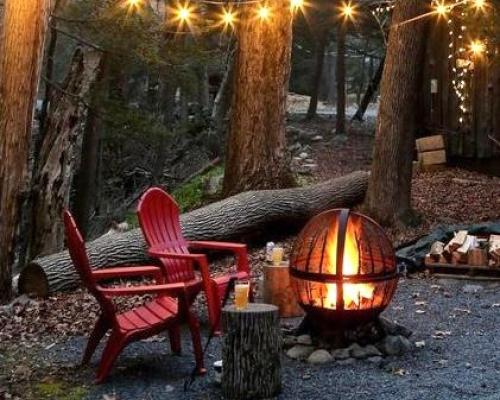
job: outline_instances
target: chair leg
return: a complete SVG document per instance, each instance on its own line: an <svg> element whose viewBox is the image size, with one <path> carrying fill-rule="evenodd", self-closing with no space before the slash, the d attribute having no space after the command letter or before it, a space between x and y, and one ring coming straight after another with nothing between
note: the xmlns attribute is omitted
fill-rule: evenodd
<svg viewBox="0 0 500 400"><path fill-rule="evenodd" d="M105 317L102 313L98 319L94 328L90 336L83 356L82 363L84 365L89 363L91 358L95 351L99 343L109 328L109 325L105 318Z"/></svg>
<svg viewBox="0 0 500 400"><path fill-rule="evenodd" d="M105 347L103 352L98 370L96 379L96 383L102 383L107 377L116 359L126 344L126 340L124 336L120 332L113 331Z"/></svg>
<svg viewBox="0 0 500 400"><path fill-rule="evenodd" d="M207 303L209 314L209 321L211 326L214 331L214 336L221 336L222 333L221 328L221 309L223 297L225 293L226 288L226 284L219 285L214 282L213 284L214 288L213 288L212 292L215 298L210 301L207 297Z"/></svg>
<svg viewBox="0 0 500 400"><path fill-rule="evenodd" d="M180 328L178 324L176 324L171 327L168 330L169 337L171 349L173 353L178 354L182 353L181 352L181 341Z"/></svg>
<svg viewBox="0 0 500 400"><path fill-rule="evenodd" d="M197 372L200 375L207 373L204 365L203 353L201 341L200 327L199 320L193 312L189 310L187 313L187 320L189 328L190 329L195 357Z"/></svg>

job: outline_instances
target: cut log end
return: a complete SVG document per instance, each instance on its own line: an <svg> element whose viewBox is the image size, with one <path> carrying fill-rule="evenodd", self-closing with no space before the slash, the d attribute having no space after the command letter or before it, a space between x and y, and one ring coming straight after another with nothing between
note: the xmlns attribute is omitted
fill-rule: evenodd
<svg viewBox="0 0 500 400"><path fill-rule="evenodd" d="M49 283L46 274L44 270L39 264L35 263L30 263L23 269L23 273L19 275L18 285L18 289L19 293L24 293L35 296L40 297L44 297L48 296L49 292Z"/></svg>

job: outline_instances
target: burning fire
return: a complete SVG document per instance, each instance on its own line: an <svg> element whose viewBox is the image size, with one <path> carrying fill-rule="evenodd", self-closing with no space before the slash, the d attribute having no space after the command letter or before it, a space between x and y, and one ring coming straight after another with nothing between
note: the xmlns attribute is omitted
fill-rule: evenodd
<svg viewBox="0 0 500 400"><path fill-rule="evenodd" d="M357 237L360 237L361 229L361 220L355 220L351 217L347 224L343 258L343 276L356 275L358 271L360 259ZM343 283L343 296L345 309L357 309L363 301L370 301L374 296L375 285L371 284L361 284ZM328 262L328 273L335 274L337 270L337 258L338 234L339 224L337 219L332 227L329 231L327 239L326 250ZM325 308L336 309L337 301L337 284L326 284L327 290L326 301Z"/></svg>

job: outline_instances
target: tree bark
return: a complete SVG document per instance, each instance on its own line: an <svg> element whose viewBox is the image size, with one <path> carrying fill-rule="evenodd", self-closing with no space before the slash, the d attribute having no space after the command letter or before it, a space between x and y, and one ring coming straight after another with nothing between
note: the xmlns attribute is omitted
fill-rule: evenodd
<svg viewBox="0 0 500 400"><path fill-rule="evenodd" d="M46 134L41 147L37 169L33 171L31 239L29 249L29 253L32 257L50 254L63 249L64 241L64 229L61 218L63 210L68 207L71 186L76 166L80 157L83 122L87 113L87 106L82 103L87 96L91 85L95 80L101 55L92 50L84 52L78 48L74 55L65 80L61 88L55 90L50 101L52 105L46 123Z"/></svg>
<svg viewBox="0 0 500 400"><path fill-rule="evenodd" d="M317 108L319 97L320 86L323 74L324 61L325 57L325 49L328 43L329 27L321 27L319 33L316 44L315 63L316 61L315 68L312 80L312 87L310 100L308 110L307 109L306 119L311 120L316 116Z"/></svg>
<svg viewBox="0 0 500 400"><path fill-rule="evenodd" d="M40 76L41 62L50 9L50 0L36 0L28 1L6 0L4 6L3 26L0 47L1 60L0 65L0 229L0 303L8 300L11 294L11 270L14 259L14 239L19 220L20 197L26 180L26 173L35 98Z"/></svg>
<svg viewBox="0 0 500 400"><path fill-rule="evenodd" d="M336 127L335 134L342 135L346 133L346 123L345 119L346 107L346 82L345 59L345 55L346 25L347 21L341 20L338 22L337 35L337 57L336 61L337 63L336 67L337 91L336 116Z"/></svg>
<svg viewBox="0 0 500 400"><path fill-rule="evenodd" d="M191 240L231 240L238 239L250 234L264 236L267 231L275 230L293 224L295 229L313 216L328 209L339 207L350 207L362 201L367 187L369 173L357 171L346 176L303 188L257 191L246 192L209 205L182 215L181 223L185 237ZM79 285L79 279L70 260L68 252L63 252L34 260L21 272L19 279L19 292L24 293L34 293L43 296L53 292L73 289ZM87 244L87 249L93 268L100 268L123 264L151 262L145 252L146 247L141 231L135 229L122 234L107 234Z"/></svg>
<svg viewBox="0 0 500 400"><path fill-rule="evenodd" d="M281 188L291 186L293 182L286 150L285 120L286 114L286 101L290 69L292 29L292 16L289 0L275 0L270 7L270 17L266 20L256 20L254 7L243 7L238 31L238 45L235 64L232 104L229 135L226 146L226 158L223 191L226 196L248 190Z"/></svg>
<svg viewBox="0 0 500 400"><path fill-rule="evenodd" d="M281 334L277 307L267 304L249 304L247 309L239 311L233 306L225 307L222 313L222 323L225 334L222 354L223 362L222 390L225 399L246 400L271 399L278 395L281 390L281 363L280 359L281 345Z"/></svg>
<svg viewBox="0 0 500 400"><path fill-rule="evenodd" d="M89 229L89 225L92 212L95 208L96 204L97 181L98 169L99 146L102 127L102 121L96 111L100 102L107 92L106 82L107 64L107 55L101 55L99 58L99 63L95 70L94 80L90 88L91 96L91 108L86 115L86 119L85 126L83 130L83 138L80 164L75 179L74 190L75 188L74 204L73 208L76 220L83 234L86 235Z"/></svg>
<svg viewBox="0 0 500 400"><path fill-rule="evenodd" d="M377 125L373 157L372 172L365 207L368 213L383 224L391 224L395 222L407 223L411 214L411 190L412 164L415 132L418 126L416 116L419 104L418 94L421 82L421 67L423 60L425 45L425 20L420 20L404 24L400 23L425 12L430 1L414 0L397 1L393 14L393 26L390 32L386 60L381 87L381 101Z"/></svg>
<svg viewBox="0 0 500 400"><path fill-rule="evenodd" d="M380 61L379 65L375 74L372 78L369 84L363 97L360 105L354 116L353 115L352 120L363 121L366 111L369 105L377 91L381 80L385 62L385 55Z"/></svg>

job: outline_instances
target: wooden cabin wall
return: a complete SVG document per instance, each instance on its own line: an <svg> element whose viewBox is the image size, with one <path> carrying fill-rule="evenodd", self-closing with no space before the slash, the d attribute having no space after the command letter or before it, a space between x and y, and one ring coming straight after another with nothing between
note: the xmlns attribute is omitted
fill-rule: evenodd
<svg viewBox="0 0 500 400"><path fill-rule="evenodd" d="M424 67L424 76L421 94L422 98L421 104L424 109L419 111L424 119L424 129L420 132L420 136L443 134L446 140L448 155L453 156L481 158L487 158L500 154L500 146L494 143L489 137L490 136L500 141L500 66L499 55L497 51L480 57L475 60L473 72L467 80L468 93L470 97L469 114L465 116L463 123L459 123L460 113L458 99L451 84L454 77L448 57L449 53L449 26L444 19L429 27L426 51L427 55ZM431 88L433 79L437 87L437 93L431 93ZM453 37L459 36L457 31Z"/></svg>

